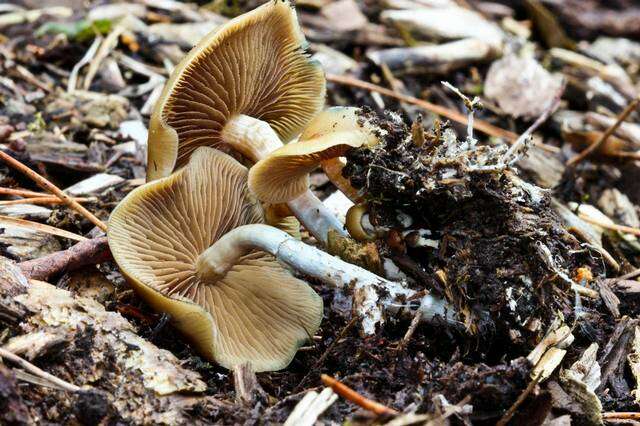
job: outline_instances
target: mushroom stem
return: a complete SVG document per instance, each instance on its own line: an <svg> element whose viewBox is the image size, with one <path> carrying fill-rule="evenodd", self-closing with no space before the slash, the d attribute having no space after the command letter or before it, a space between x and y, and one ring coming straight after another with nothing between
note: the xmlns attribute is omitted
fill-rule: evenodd
<svg viewBox="0 0 640 426"><path fill-rule="evenodd" d="M239 114L229 119L220 135L224 142L232 147L236 151L242 154L254 163L265 157L271 152L283 146L282 142L277 134L267 122L243 114Z"/></svg>
<svg viewBox="0 0 640 426"><path fill-rule="evenodd" d="M406 287L404 283L386 280L362 268L348 263L295 239L288 234L275 228L260 224L239 226L227 233L199 256L196 267L201 279L219 279L235 264L239 258L256 249L268 252L297 271L340 289L352 291L355 308L362 316L363 331L367 334L375 333L376 325L383 322L384 313L398 313L411 317L420 309L423 321L431 321L437 316L454 323L454 309L443 299L430 295L419 296L416 291Z"/></svg>
<svg viewBox="0 0 640 426"><path fill-rule="evenodd" d="M343 225L308 188L305 193L287 203L290 209L306 229L324 246L327 246L329 231L334 230L341 236L348 236Z"/></svg>

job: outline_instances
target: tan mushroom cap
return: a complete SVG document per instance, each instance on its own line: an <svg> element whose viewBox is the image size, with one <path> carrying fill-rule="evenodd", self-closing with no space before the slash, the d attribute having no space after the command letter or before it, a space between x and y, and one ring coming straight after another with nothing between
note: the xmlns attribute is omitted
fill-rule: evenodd
<svg viewBox="0 0 640 426"><path fill-rule="evenodd" d="M287 367L297 350L318 328L322 317L322 299L304 282L294 277L270 255L257 250L245 256L221 278L213 282L201 279L195 267L199 255L231 229L246 224L262 222L262 213L257 202L250 195L246 184L247 169L229 156L212 148L199 148L193 155L187 166L170 176L147 184L134 190L116 207L110 218L108 237L113 256L123 273L138 293L156 310L168 313L177 329L187 336L201 354L227 368L248 361L255 371L272 371Z"/></svg>
<svg viewBox="0 0 640 426"><path fill-rule="evenodd" d="M249 187L254 195L262 201L272 203L284 203L301 195L309 188L309 173L317 167L322 161L339 157L352 148L360 147L364 145L371 146L378 143L377 131L374 126L364 119L359 108L349 107L332 107L316 116L301 135L298 141L284 146L274 151L252 167L249 173Z"/></svg>
<svg viewBox="0 0 640 426"><path fill-rule="evenodd" d="M147 181L167 176L175 169L185 164L193 151L200 146L216 147L223 142L220 134L229 119L241 114L265 121L273 128L282 141L289 141L300 132L313 116L319 112L324 104L325 80L319 64L310 60L306 51L306 41L297 21L296 12L288 0L271 0L263 5L230 21L204 37L175 68L154 109L149 126Z"/></svg>

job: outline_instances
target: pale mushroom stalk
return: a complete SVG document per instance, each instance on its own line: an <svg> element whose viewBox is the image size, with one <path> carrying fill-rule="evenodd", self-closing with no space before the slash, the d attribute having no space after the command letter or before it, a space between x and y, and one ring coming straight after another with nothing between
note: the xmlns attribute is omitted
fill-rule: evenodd
<svg viewBox="0 0 640 426"><path fill-rule="evenodd" d="M265 157L271 152L283 146L279 136L277 134L267 122L244 114L239 114L229 119L220 134L222 141L247 158L254 163Z"/></svg>
<svg viewBox="0 0 640 426"><path fill-rule="evenodd" d="M403 283L386 280L362 268L348 263L295 239L285 232L269 226L258 224L239 226L225 234L199 256L195 266L198 276L204 280L214 280L226 274L236 264L238 259L255 249L269 253L282 262L306 275L343 290L351 287L356 305L363 316L363 331L367 334L374 334L377 325L383 321L384 312L396 313L400 311L406 315L414 315L417 310L421 311L423 321L431 321L437 316L454 323L454 309L443 299L429 295L421 296L414 307L406 301L418 293L414 290L407 288Z"/></svg>
<svg viewBox="0 0 640 426"><path fill-rule="evenodd" d="M256 162L264 158L271 152L283 146L281 140L269 124L261 120L242 114L234 117L228 121L221 133L222 140L228 145L251 161ZM327 244L329 231L333 230L342 236L347 236L342 223L335 217L313 193L309 188L304 193L286 203L293 214L312 235L323 245Z"/></svg>
<svg viewBox="0 0 640 426"><path fill-rule="evenodd" d="M327 246L329 231L334 230L341 236L348 236L343 225L309 189L305 193L294 199L286 203L293 214L312 235L325 246Z"/></svg>
<svg viewBox="0 0 640 426"><path fill-rule="evenodd" d="M271 151L251 168L249 176L249 188L262 202L277 203L287 203L296 216L315 237L325 244L329 230L338 230L337 221L317 200L309 191L309 174L321 164L332 182L352 201L357 201L360 197L349 181L342 176L343 164L340 157L352 148L377 145L383 132L368 121L362 110L351 107L336 107L323 111L312 120L297 141ZM339 235L348 235L340 226Z"/></svg>

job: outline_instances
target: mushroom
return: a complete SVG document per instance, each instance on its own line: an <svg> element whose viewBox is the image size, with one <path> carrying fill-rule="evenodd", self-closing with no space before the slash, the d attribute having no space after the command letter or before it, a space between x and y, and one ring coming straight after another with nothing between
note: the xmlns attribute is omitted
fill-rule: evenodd
<svg viewBox="0 0 640 426"><path fill-rule="evenodd" d="M368 205L365 203L359 203L349 208L346 214L345 226L352 238L358 241L372 241L376 239L376 234L363 226L363 219L367 218L368 223Z"/></svg>
<svg viewBox="0 0 640 426"><path fill-rule="evenodd" d="M246 185L247 169L231 157L215 149L203 147L195 151L187 165L170 176L145 184L128 194L112 213L109 224L108 239L114 259L135 290L155 309L169 314L176 328L186 335L201 354L227 368L248 362L256 372L282 369L288 365L297 350L319 327L323 312L323 301L306 282L296 278L271 255L261 250L248 250L228 264L224 272L212 274L208 264L201 262L202 254L216 251L207 249L222 236L237 226L262 222L262 212L259 202L252 197Z"/></svg>
<svg viewBox="0 0 640 426"><path fill-rule="evenodd" d="M259 161L249 171L249 188L262 202L283 203L296 198L308 190L310 172L323 162L329 162L329 167L325 168L332 181L350 198L355 201L359 198L355 190L341 174L341 167L335 161L350 149L365 146L377 145L382 131L365 118L361 109L352 107L334 107L326 110L314 118L296 142L288 144L272 152L265 158Z"/></svg>
<svg viewBox="0 0 640 426"><path fill-rule="evenodd" d="M310 60L306 51L306 42L298 23L295 10L288 0L272 0L252 11L235 18L203 38L175 68L154 109L149 128L147 181L151 181L166 176L186 163L194 150L201 145L238 152L253 164L295 137L323 107L325 94L325 80L320 64ZM334 229L344 236L342 225L309 190L288 204L291 211L318 240L325 243L327 230Z"/></svg>

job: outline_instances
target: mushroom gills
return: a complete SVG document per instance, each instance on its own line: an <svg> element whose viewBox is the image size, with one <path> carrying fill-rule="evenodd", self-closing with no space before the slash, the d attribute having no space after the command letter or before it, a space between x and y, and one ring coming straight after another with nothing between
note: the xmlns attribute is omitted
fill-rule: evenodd
<svg viewBox="0 0 640 426"><path fill-rule="evenodd" d="M201 146L232 148L251 162L256 162L298 135L321 110L325 101L326 81L319 63L311 60L306 52L307 44L298 22L295 9L288 0L268 1L254 10L233 19L205 36L174 69L154 109L149 127L147 180L151 181L168 175L186 164L195 150ZM327 242L326 229L334 229L340 234L344 234L342 224L333 218L318 199L310 193L291 208L307 230L321 242Z"/></svg>
<svg viewBox="0 0 640 426"><path fill-rule="evenodd" d="M298 22L295 9L288 0L267 1L261 6L229 21L206 35L184 58L174 69L155 106L149 127L147 180L151 181L166 176L186 164L194 150L200 146L217 147L224 142L224 132L230 143L251 135L242 130L259 130L258 134L275 132L277 141L291 141L323 107L326 88L324 73L318 62L310 60L306 51L307 43ZM259 158L251 147L238 146L237 150L253 161ZM273 148L258 140L255 145L260 156ZM266 127L257 121L269 124L273 131Z"/></svg>

